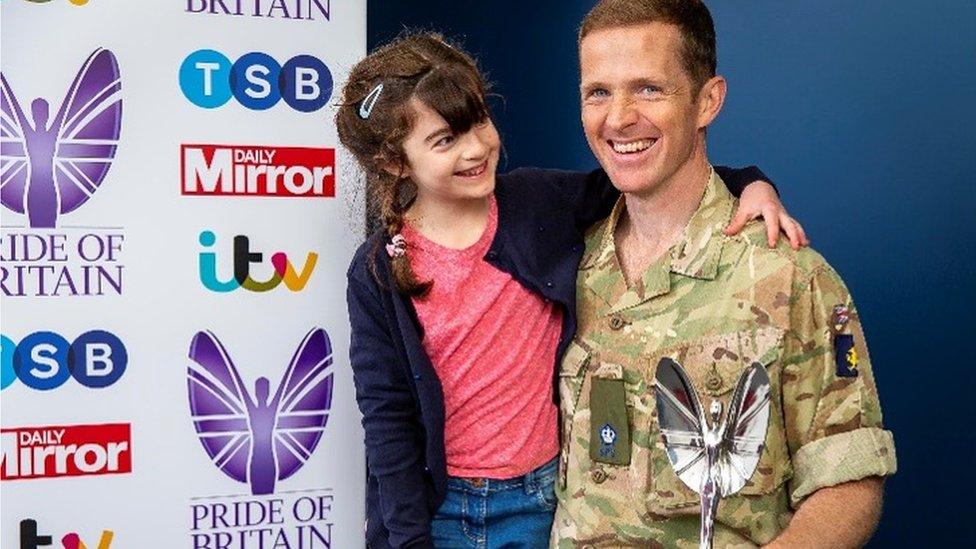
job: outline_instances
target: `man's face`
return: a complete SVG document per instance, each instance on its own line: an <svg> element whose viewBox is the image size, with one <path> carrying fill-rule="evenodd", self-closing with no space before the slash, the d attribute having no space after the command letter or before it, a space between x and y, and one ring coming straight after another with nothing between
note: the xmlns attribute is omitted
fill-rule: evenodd
<svg viewBox="0 0 976 549"><path fill-rule="evenodd" d="M601 30L588 34L580 45L582 121L589 146L615 186L623 192L644 195L652 193L674 180L676 174L688 164L699 141L699 131L711 118L703 121L697 92L681 63L682 36L678 27L670 24L652 23L642 25Z"/></svg>

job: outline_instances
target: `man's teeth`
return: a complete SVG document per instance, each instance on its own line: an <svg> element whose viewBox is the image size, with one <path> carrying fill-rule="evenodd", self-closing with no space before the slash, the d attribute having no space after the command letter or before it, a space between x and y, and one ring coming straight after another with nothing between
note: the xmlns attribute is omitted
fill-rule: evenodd
<svg viewBox="0 0 976 549"><path fill-rule="evenodd" d="M615 152L627 154L628 153L634 153L642 151L650 147L654 142L654 140L640 140L637 141L626 143L611 142Z"/></svg>

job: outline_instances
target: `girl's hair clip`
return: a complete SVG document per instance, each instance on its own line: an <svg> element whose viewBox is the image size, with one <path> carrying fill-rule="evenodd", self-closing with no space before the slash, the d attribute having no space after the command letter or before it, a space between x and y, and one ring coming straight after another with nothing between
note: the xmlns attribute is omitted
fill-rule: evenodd
<svg viewBox="0 0 976 549"><path fill-rule="evenodd" d="M385 245L386 250L390 258L393 259L404 257L406 253L407 245L406 239L402 235L398 233L391 238L390 242Z"/></svg>
<svg viewBox="0 0 976 549"><path fill-rule="evenodd" d="M368 119L376 103L377 102L384 87L382 82L380 83L370 91L361 102L358 113L361 119Z"/></svg>

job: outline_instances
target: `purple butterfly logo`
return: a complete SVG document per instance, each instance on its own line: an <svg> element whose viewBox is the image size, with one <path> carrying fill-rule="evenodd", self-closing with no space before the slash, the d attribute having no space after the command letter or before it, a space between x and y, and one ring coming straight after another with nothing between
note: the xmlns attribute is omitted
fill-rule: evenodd
<svg viewBox="0 0 976 549"><path fill-rule="evenodd" d="M306 463L319 442L327 422L332 399L333 380L331 343L326 332L320 328L314 328L304 337L287 368L274 396L269 401L270 389L268 378L260 377L255 382L255 399L251 396L226 350L213 333L206 331L198 332L191 342L189 357L196 363L189 366L187 374L190 408L195 429L205 450L217 467L234 480L249 484L253 495L274 494L275 482L288 478Z"/></svg>
<svg viewBox="0 0 976 549"><path fill-rule="evenodd" d="M38 97L31 104L31 120L26 116L5 77L0 74L0 204L17 213L27 214L30 228L54 228L59 215L74 211L91 197L105 178L116 152L121 128L122 105L120 72L116 58L108 49L98 49L88 57L72 83L55 117L49 122L50 107L47 100Z"/></svg>

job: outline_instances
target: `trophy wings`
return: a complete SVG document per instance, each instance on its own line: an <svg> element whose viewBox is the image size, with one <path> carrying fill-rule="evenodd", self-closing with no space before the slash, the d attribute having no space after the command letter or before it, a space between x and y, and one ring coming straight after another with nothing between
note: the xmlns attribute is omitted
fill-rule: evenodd
<svg viewBox="0 0 976 549"><path fill-rule="evenodd" d="M680 365L670 358L663 358L658 365L656 376L656 396L659 427L664 440L669 460L678 477L693 491L698 492L707 468L703 429L707 426L697 394L691 382Z"/></svg>
<svg viewBox="0 0 976 549"><path fill-rule="evenodd" d="M763 448L769 417L769 377L761 364L753 363L741 375L731 399L726 419L717 427L720 434L717 469L711 473L717 477L722 497L730 496L743 488L756 469ZM656 375L656 396L659 424L669 460L675 472L685 485L697 493L701 490L702 480L708 473L707 452L705 445L705 432L710 428L693 385L681 366L669 357L659 362Z"/></svg>
<svg viewBox="0 0 976 549"><path fill-rule="evenodd" d="M733 494L743 488L756 469L763 450L770 412L770 381L765 369L760 363L754 363L741 374L729 405L728 415L722 426L723 438L719 464L723 498Z"/></svg>

